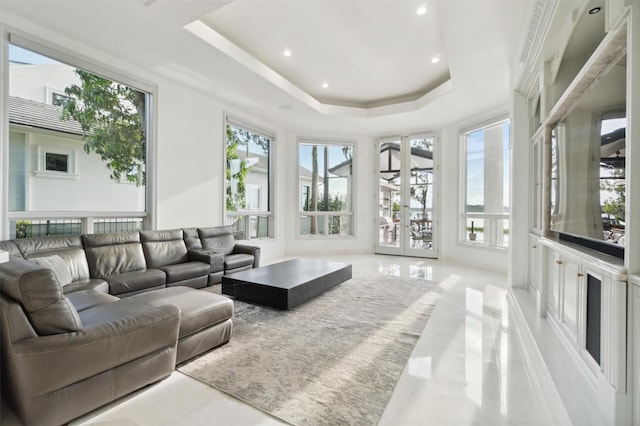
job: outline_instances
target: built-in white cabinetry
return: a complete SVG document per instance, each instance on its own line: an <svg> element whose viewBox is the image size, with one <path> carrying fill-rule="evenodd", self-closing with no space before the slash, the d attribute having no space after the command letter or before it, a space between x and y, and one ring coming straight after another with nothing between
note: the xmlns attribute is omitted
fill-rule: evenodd
<svg viewBox="0 0 640 426"><path fill-rule="evenodd" d="M539 304L539 316L546 316L572 356L593 387L582 391L594 391L595 400L599 401L598 410L609 424L628 424L627 412L629 405L626 380L627 364L627 277L622 259L611 257L601 253L539 237L536 244L544 246L542 265L546 265L546 275L541 293L547 293L547 304Z"/></svg>
<svg viewBox="0 0 640 426"><path fill-rule="evenodd" d="M640 425L640 403L637 403L640 399L640 275L631 276L630 282L633 284L630 289L630 293L631 303L629 304L634 315L630 335L630 339L633 343L633 348L631 352L632 356L631 364L632 372L630 376L629 385L633 392L633 400L637 402L633 405L633 412L632 416L634 425Z"/></svg>
<svg viewBox="0 0 640 426"><path fill-rule="evenodd" d="M624 15L625 9L625 0L606 0L606 5L605 9L606 17L606 30L608 30L615 27Z"/></svg>
<svg viewBox="0 0 640 426"><path fill-rule="evenodd" d="M540 305L546 303L546 296L542 288L543 276L543 271L541 267L543 247L539 241L540 237L534 234L530 234L529 239L529 258L537 260L534 262L530 262L528 270L528 290L533 296L535 298L538 311L541 312Z"/></svg>
<svg viewBox="0 0 640 426"><path fill-rule="evenodd" d="M640 426L640 275L627 278L627 270L636 273L640 270L640 174L638 170L640 147L640 73L640 1L607 0L603 3L552 0L539 2L541 20L547 17L545 34L526 61L537 64L524 70L517 89L527 97L529 114L513 121L529 125L529 230L527 290L535 301L538 317L547 319L540 342L549 335L563 342L557 350L547 351L570 360L558 369L552 356L547 357L550 372L570 418L584 424L581 407L586 401L600 417L592 423ZM625 117L620 148L611 157L605 149L609 140L603 124ZM623 198L612 197L607 186L607 168L616 170L615 189L622 189ZM566 382L587 384L567 387ZM580 394L577 404L570 393ZM529 325L538 332L537 322Z"/></svg>
<svg viewBox="0 0 640 426"><path fill-rule="evenodd" d="M530 167L531 169L530 179L531 187L531 200L532 210L530 228L532 233L542 235L543 225L543 216L542 214L543 208L543 140L542 128L541 126L531 139L531 155L530 153L531 163Z"/></svg>

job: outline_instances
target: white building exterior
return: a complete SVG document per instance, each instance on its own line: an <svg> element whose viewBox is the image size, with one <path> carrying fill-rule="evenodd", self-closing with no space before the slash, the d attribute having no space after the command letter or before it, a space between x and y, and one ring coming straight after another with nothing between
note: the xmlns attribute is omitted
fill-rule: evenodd
<svg viewBox="0 0 640 426"><path fill-rule="evenodd" d="M9 111L10 127L9 138L10 176L8 184L10 188L9 212L51 211L140 212L145 210L145 192L143 187L123 180L117 181L110 178L109 169L96 153L87 154L84 150L84 143L79 123L59 120L62 108L52 104L56 95L64 95L64 89L71 84L80 84L73 67L62 64L28 64L10 63L10 94ZM52 155L67 161L66 171L47 170L47 157Z"/></svg>

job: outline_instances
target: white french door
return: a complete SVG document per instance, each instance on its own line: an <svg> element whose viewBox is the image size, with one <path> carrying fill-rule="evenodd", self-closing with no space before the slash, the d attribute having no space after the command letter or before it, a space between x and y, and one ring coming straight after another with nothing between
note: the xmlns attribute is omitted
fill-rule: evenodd
<svg viewBox="0 0 640 426"><path fill-rule="evenodd" d="M436 135L429 133L381 140L377 143L378 161L377 171L379 186L379 213L375 228L376 238L375 253L385 254L437 258L436 219L434 202L437 198L435 181L436 181L434 154Z"/></svg>

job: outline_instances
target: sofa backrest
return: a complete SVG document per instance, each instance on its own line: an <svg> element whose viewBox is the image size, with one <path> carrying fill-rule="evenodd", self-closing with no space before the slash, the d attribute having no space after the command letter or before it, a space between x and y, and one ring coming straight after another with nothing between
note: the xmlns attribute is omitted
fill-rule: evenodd
<svg viewBox="0 0 640 426"><path fill-rule="evenodd" d="M90 275L93 279L121 273L146 270L146 263L140 238L140 233L136 231L124 232L104 234L88 234L82 235L82 239L89 267Z"/></svg>
<svg viewBox="0 0 640 426"><path fill-rule="evenodd" d="M63 236L51 236L16 239L15 242L21 253L24 258L29 259L48 256L58 255L64 260L71 274L72 281L84 280L89 278L89 269L86 255L83 249L82 241L80 235L65 235Z"/></svg>
<svg viewBox="0 0 640 426"><path fill-rule="evenodd" d="M183 228L183 234L184 240L188 250L198 250L202 249L202 245L199 234L197 228Z"/></svg>
<svg viewBox="0 0 640 426"><path fill-rule="evenodd" d="M183 237L183 229L177 229L175 230L167 230L141 231L140 236L147 267L152 268L174 264L188 262L187 247Z"/></svg>
<svg viewBox="0 0 640 426"><path fill-rule="evenodd" d="M10 256L18 256L22 257L22 254L13 240L6 240L4 241L0 241L0 250L8 252Z"/></svg>
<svg viewBox="0 0 640 426"><path fill-rule="evenodd" d="M219 227L199 228L198 231L203 249L208 250L213 250L218 251L226 255L233 252L235 245L235 240L231 226L217 226Z"/></svg>
<svg viewBox="0 0 640 426"><path fill-rule="evenodd" d="M63 290L52 271L42 267L35 263L19 257L13 256L10 262L0 265L0 281L2 293L21 304L33 327L38 335L49 335L77 331L82 328L82 323L77 311L64 295Z"/></svg>

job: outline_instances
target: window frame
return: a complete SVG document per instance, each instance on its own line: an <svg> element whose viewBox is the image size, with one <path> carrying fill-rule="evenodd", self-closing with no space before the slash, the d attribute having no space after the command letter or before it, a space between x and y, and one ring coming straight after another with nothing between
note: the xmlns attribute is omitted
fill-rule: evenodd
<svg viewBox="0 0 640 426"><path fill-rule="evenodd" d="M296 205L298 210L296 212L296 229L295 234L297 239L305 240L324 239L351 239L356 238L356 221L355 223L357 205L356 201L357 179L357 140L351 139L326 138L316 137L298 137L296 143L297 184ZM302 210L301 205L303 190L305 183L301 181L300 172L301 167L300 160L300 148L303 144L308 145L312 144L340 146L349 146L352 148L351 165L352 169L350 191L350 203L351 209L348 211L324 211L312 212ZM308 235L300 233L301 223L301 217L310 215L319 216L325 218L325 223L329 216L350 216L350 232L347 234L310 234ZM307 197L310 201L310 183Z"/></svg>
<svg viewBox="0 0 640 426"><path fill-rule="evenodd" d="M222 169L224 174L222 181L222 215L225 225L229 225L232 218L239 221L244 220L243 225L243 230L236 234L236 239L241 240L266 240L275 238L275 218L274 209L276 204L275 171L275 155L277 143L277 134L275 131L258 126L239 117L225 112L223 115L223 124L222 128L223 136L223 142ZM227 181L226 177L227 163L227 134L226 130L228 125L263 136L269 139L269 143L267 179L267 188L259 188L260 195L266 189L266 209L252 210L246 207L235 212L228 212L226 207L227 195ZM258 232L257 228L261 219L266 217L268 219L266 236L255 235L256 237L252 236L252 225L255 221L256 232ZM248 194L248 189L251 184L248 184L244 194ZM241 238L242 234L246 238ZM251 219L255 216L255 220ZM260 204L263 204L260 199Z"/></svg>
<svg viewBox="0 0 640 426"><path fill-rule="evenodd" d="M457 240L459 245L470 245L476 247L505 251L510 249L511 243L510 238L505 245L498 245L496 235L491 235L482 241L472 240L468 231L467 220L476 219L481 220L484 225L488 220L490 223L490 229L498 229L498 223L501 221L508 221L509 236L511 233L512 223L510 211L506 212L467 212L467 139L468 135L474 132L507 123L509 124L509 132L508 149L511 150L513 130L511 117L507 115L504 115L462 128L459 132L460 183L459 184L459 203L458 236ZM509 176L506 177L510 187L511 184L510 173L512 173L511 156L508 156L509 164ZM504 158L504 150L500 150L503 153L502 158ZM485 157L484 164L488 163ZM511 203L511 199L509 199L509 208ZM487 204L485 199L482 204ZM504 182L505 176L502 177Z"/></svg>
<svg viewBox="0 0 640 426"><path fill-rule="evenodd" d="M63 98L66 100L64 101L71 99L71 97L66 95L64 92L50 87L46 87L46 102L49 104L57 106L62 106L56 103L56 99Z"/></svg>
<svg viewBox="0 0 640 426"><path fill-rule="evenodd" d="M91 233L94 229L94 221L103 218L119 218L123 220L142 220L143 229L155 229L157 225L157 184L157 110L156 106L157 84L139 78L126 71L112 67L103 62L34 36L17 29L0 26L0 67L6 76L0 83L0 120L8 125L0 135L0 150L2 157L0 168L3 178L8 181L9 166L8 162L9 146L9 117L7 105L9 94L9 44L29 50L73 67L81 69L128 86L145 93L146 150L145 159L146 180L145 185L145 202L144 211L105 212L95 211L51 212L9 212L8 191L4 191L0 204L0 238L5 239L10 238L12 227L11 223L26 219L40 219L65 220L71 217L78 219L82 222L82 233ZM47 177L54 175L58 177L75 178L76 176L62 172L46 171L44 165L34 173L46 173ZM77 174L77 157L74 153L69 162ZM38 153L38 163L42 164L45 156ZM50 102L53 90L46 95L46 102ZM54 147L53 152L59 150Z"/></svg>
<svg viewBox="0 0 640 426"><path fill-rule="evenodd" d="M37 150L38 152L36 170L34 170L34 174L39 177L56 178L71 178L76 179L79 177L78 172L76 154L76 150L50 146L38 145ZM47 169L46 162L47 164L47 154L64 155L67 157L67 171L56 171Z"/></svg>

